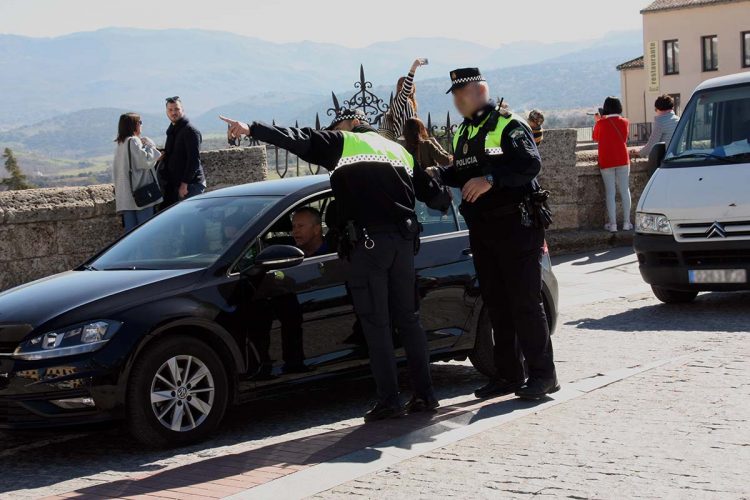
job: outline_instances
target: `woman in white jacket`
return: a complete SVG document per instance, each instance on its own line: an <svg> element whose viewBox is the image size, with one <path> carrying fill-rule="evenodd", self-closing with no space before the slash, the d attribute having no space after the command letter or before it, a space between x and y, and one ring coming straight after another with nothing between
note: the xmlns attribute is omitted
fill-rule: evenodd
<svg viewBox="0 0 750 500"><path fill-rule="evenodd" d="M118 127L117 146L115 152L113 164L113 172L116 212L122 216L125 232L129 231L154 215L155 206L163 200L161 198L146 206L138 207L133 197L132 191L151 182L157 177L153 169L157 161L161 158L161 154L152 140L146 137L141 137L142 120L137 113L127 113L120 116Z"/></svg>

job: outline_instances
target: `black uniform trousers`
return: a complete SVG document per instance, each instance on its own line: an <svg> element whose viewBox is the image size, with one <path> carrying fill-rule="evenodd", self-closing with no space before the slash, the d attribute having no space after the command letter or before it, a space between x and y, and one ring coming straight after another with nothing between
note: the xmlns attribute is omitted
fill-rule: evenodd
<svg viewBox="0 0 750 500"><path fill-rule="evenodd" d="M406 353L411 383L416 395L426 399L434 397L430 375L427 339L419 321L415 293L414 241L395 231L369 234L375 246L370 249L365 248L363 240L358 242L350 255L351 263L349 284L356 314L361 322L369 352L371 369L377 385L377 393L379 401L386 404L400 404L392 330L396 329Z"/></svg>
<svg viewBox="0 0 750 500"><path fill-rule="evenodd" d="M488 311L493 330L495 364L498 378L513 382L523 381L525 377L554 378L555 372L552 347L547 320L542 302L542 272L541 261L543 253L544 228L522 227L520 213L492 216L478 215L469 224L470 243L482 298ZM524 369L524 358L528 369L527 375Z"/></svg>

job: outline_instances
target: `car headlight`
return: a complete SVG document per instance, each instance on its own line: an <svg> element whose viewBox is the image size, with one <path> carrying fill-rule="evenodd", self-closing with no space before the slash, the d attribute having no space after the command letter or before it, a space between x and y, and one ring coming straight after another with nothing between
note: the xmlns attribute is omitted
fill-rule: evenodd
<svg viewBox="0 0 750 500"><path fill-rule="evenodd" d="M100 349L108 342L121 326L122 322L107 320L98 320L58 330L33 337L20 344L13 354L12 358L27 360L38 360L68 356L90 352Z"/></svg>
<svg viewBox="0 0 750 500"><path fill-rule="evenodd" d="M638 212L636 214L636 220L635 231L640 233L661 234L672 235L672 230L671 225L668 218L664 215L660 214L654 214Z"/></svg>

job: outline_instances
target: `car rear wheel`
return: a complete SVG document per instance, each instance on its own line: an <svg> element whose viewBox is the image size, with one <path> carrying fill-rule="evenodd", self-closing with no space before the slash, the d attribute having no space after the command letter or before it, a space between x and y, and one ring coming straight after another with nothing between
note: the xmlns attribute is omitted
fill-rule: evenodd
<svg viewBox="0 0 750 500"><path fill-rule="evenodd" d="M488 312L486 307L482 307L476 331L474 348L468 356L472 364L479 372L488 377L492 378L496 376L496 369L494 359L494 346L493 331ZM552 315L547 300L543 300L543 305L547 319L548 325L551 329Z"/></svg>
<svg viewBox="0 0 750 500"><path fill-rule="evenodd" d="M182 445L202 440L217 427L225 412L228 400L227 377L219 356L205 343L187 336L171 336L147 346L133 367L128 393L127 418L129 429L133 436L142 443L153 446Z"/></svg>
<svg viewBox="0 0 750 500"><path fill-rule="evenodd" d="M676 290L665 288L660 286L652 285L651 287L654 294L661 302L670 304L675 303L688 303L693 301L697 296L699 292Z"/></svg>

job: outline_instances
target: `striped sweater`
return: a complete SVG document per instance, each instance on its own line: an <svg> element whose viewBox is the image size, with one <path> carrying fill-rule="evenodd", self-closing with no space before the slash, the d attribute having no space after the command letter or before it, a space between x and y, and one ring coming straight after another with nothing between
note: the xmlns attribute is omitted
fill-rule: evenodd
<svg viewBox="0 0 750 500"><path fill-rule="evenodd" d="M409 97L412 91L413 85L414 73L410 72L404 80L401 91L394 97L391 107L384 115L379 128L378 133L385 138L392 140L396 140L401 136L405 122L409 119L415 117L416 113Z"/></svg>

